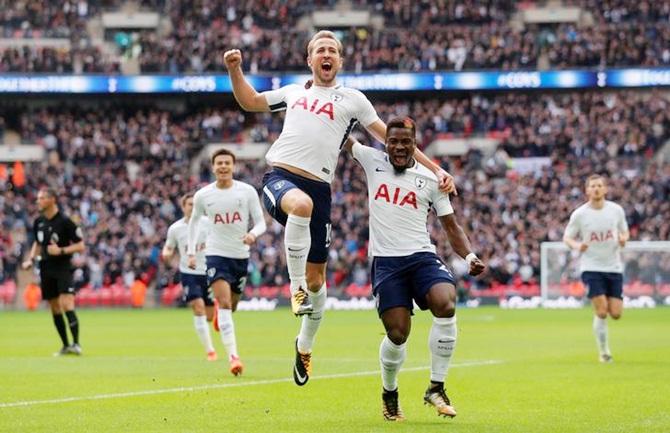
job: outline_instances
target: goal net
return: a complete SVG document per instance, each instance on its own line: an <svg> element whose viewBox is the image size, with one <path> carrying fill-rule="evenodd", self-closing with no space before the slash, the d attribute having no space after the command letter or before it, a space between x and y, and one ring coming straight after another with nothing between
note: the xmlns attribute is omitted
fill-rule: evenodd
<svg viewBox="0 0 670 433"><path fill-rule="evenodd" d="M670 305L670 241L629 241L621 253L624 264L624 297L631 299L652 300L656 303ZM548 301L562 299L581 299L586 297L586 289L581 281L579 270L579 253L569 249L563 242L542 242L541 247L541 292L543 301Z"/></svg>

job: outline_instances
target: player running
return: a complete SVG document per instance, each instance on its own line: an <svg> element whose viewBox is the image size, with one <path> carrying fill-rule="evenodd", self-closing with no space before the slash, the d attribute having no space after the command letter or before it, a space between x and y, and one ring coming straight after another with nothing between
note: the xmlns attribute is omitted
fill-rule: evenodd
<svg viewBox="0 0 670 433"><path fill-rule="evenodd" d="M181 282L183 290L183 300L191 306L194 317L194 326L197 334L207 353L207 360L214 361L218 358L213 345L209 329L208 321L212 321L214 314L214 303L209 293L206 275L205 253L205 238L207 234L207 227L200 227L198 240L196 244L196 269L189 268L187 251L188 245L188 225L191 218L193 207L193 193L187 193L181 199L181 205L184 217L171 225L168 230L166 242L162 250L162 258L167 264L177 250L180 256L179 267ZM206 226L207 220L203 216L198 223Z"/></svg>
<svg viewBox="0 0 670 433"><path fill-rule="evenodd" d="M586 181L586 194L588 201L576 209L571 215L563 239L569 247L581 253L580 266L581 277L588 290L588 294L594 310L593 327L601 362L608 363L613 361L608 342L607 315L616 321L621 317L623 306L623 265L620 252L630 237L624 211L620 205L605 199L607 188L605 179L597 174L592 174Z"/></svg>
<svg viewBox="0 0 670 433"><path fill-rule="evenodd" d="M468 262L470 275L479 275L485 268L484 263L472 252L468 238L456 220L448 195L440 193L436 176L414 159L416 143L414 122L408 118L391 120L387 125L386 153L349 140L345 147L361 165L366 172L369 200L369 253L372 257L372 283L378 311L386 331L380 347L383 390L382 395L384 419L392 421L402 421L404 416L399 404L397 376L406 356L406 342L410 332L413 301L423 310L429 309L434 317L428 341L431 354L431 368L430 383L424 395L425 403L436 407L438 415L454 417L456 413L444 389L444 382L457 338L455 310L456 306L456 294L453 275L437 254L426 227L428 214L432 207L439 219L455 252Z"/></svg>
<svg viewBox="0 0 670 433"><path fill-rule="evenodd" d="M378 117L371 103L360 91L338 85L335 79L343 63L341 43L331 31L320 31L313 36L307 47L307 64L312 72L312 80L308 86L288 85L276 90L259 93L247 82L242 71L242 56L240 50L229 50L224 55L235 97L244 110L257 112L286 111L283 130L266 155L266 160L273 169L263 179L264 205L273 218L285 226L284 240L290 284L292 310L294 314L303 316L300 332L296 340L296 357L293 373L296 384L303 385L308 381L311 370L311 355L316 333L320 325L326 301L326 265L330 243L331 183L334 176L339 153L353 127L359 122L377 139L384 141L386 126ZM434 172L446 192L455 192L453 178L419 151L416 159Z"/></svg>
<svg viewBox="0 0 670 433"><path fill-rule="evenodd" d="M209 229L205 241L206 268L207 282L218 302L217 322L223 344L227 352L231 373L237 376L241 375L244 367L238 354L232 313L236 310L240 296L246 284L249 248L266 229L259 198L255 189L249 184L233 179L235 155L226 149L220 149L212 155L211 162L216 181L202 188L195 193L193 214L188 225L188 266L192 269L196 268L196 255L199 219L206 214L209 224ZM254 222L253 228L249 231L250 219Z"/></svg>

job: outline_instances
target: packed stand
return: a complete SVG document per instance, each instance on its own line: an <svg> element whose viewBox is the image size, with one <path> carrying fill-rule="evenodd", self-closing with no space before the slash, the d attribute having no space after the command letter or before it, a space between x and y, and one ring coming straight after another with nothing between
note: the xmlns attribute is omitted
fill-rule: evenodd
<svg viewBox="0 0 670 433"><path fill-rule="evenodd" d="M102 55L99 49L91 45L86 28L87 20L101 11L103 7L113 6L119 2L110 2L103 0L64 0L45 2L0 0L0 38L34 39L24 46L7 46L0 48L0 72L9 73L29 72L34 73L119 73L119 60ZM38 41L45 38L69 40L69 46L41 46Z"/></svg>
<svg viewBox="0 0 670 433"><path fill-rule="evenodd" d="M539 245L542 240L560 240L570 211L583 201L583 179L593 171L609 173L612 199L624 205L634 239L670 239L670 167L658 168L650 162L653 152L670 137L670 101L656 93L592 92L527 95L515 94L475 95L444 100L418 100L408 103L374 103L383 120L395 115L410 115L416 119L422 145L440 137L464 136L471 137L494 134L502 139L498 150L490 157L473 150L463 158L443 159L443 166L456 175L461 194L453 199L456 211L490 269L482 278L463 285L477 290L520 281L533 284L539 278ZM281 130L281 116L212 108L179 115L156 109L130 110L107 108L103 114L82 107L25 111L19 122L24 141L34 141L59 154L63 163L30 165L27 184L17 189L6 179L0 181L3 190L1 208L3 233L15 233L16 239L1 239L6 245L5 268L14 269L29 240L30 222L35 218L35 193L40 184L56 185L63 194L61 205L83 225L88 250L78 263L77 282L97 287L118 281L126 286L138 277L162 287L174 280L176 270L165 268L157 259L168 225L180 216L178 196L211 180L207 162L194 174L189 174L191 157L209 141L244 141L251 137L271 141ZM361 168L343 156L333 186L333 237L328 272L333 294L351 286L364 287L368 282L366 185ZM259 288L287 283L280 226L268 219L268 232L258 240L258 248L253 249L250 272L250 294L260 294ZM519 172L508 166L509 156L546 156L549 164L535 172ZM259 187L266 166L256 163L239 163L237 177ZM433 220L431 231L442 252L448 251L446 237ZM460 276L464 272L462 261L451 259L451 265Z"/></svg>
<svg viewBox="0 0 670 433"><path fill-rule="evenodd" d="M351 3L354 9L365 9L384 18L384 28L358 27L338 31L345 48L345 70L358 73L368 71L422 71L491 69L508 70L551 68L640 66L665 66L670 64L670 1L643 2L633 9L624 1L596 2L592 0L576 0L569 2L592 14L593 24L529 24L521 31L509 23L516 10L515 2L476 0L454 2L376 0L366 1L358 0ZM232 46L244 50L245 68L252 72L306 71L305 48L311 32L298 30L298 19L318 9L334 9L335 0L311 2L300 0L225 1L141 0L140 8L155 11L170 19L171 29L166 35L153 30L117 33L120 56L136 57L143 73L209 73L225 71L222 54ZM70 40L71 48L22 47L0 49L0 72L115 73L119 71L119 58L105 58L97 48L90 45L86 30L87 20L105 10L119 10L121 0L61 0L57 2L0 2L0 31L4 37L25 38L65 38Z"/></svg>
<svg viewBox="0 0 670 433"><path fill-rule="evenodd" d="M545 58L545 66L555 68L622 66L660 66L670 64L670 2L642 3L639 11L629 10L617 2L601 3L583 0L579 6L592 13L595 23L591 25L563 24L529 25L522 32L510 25L509 20L515 9L514 2L467 1L463 2L357 1L354 8L365 8L384 17L384 28L379 30L366 27L338 31L344 45L346 71L357 72L385 70L411 71L493 69L512 70L537 68L541 57ZM225 70L222 57L226 49L237 47L244 51L245 67L252 72L306 71L305 46L312 33L295 29L296 18L315 8L329 5L297 2L288 5L293 13L288 14L283 7L249 8L249 2L238 3L235 7L222 3L204 2L193 8L190 2L176 1L164 12L172 18L173 32L165 37L159 37L154 33L142 33L139 38L140 62L144 72L219 72Z"/></svg>

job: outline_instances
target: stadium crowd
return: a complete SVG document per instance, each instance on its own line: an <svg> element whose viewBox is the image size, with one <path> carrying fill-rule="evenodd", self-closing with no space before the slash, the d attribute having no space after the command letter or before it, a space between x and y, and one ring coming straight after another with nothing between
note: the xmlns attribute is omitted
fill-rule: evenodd
<svg viewBox="0 0 670 433"><path fill-rule="evenodd" d="M490 272L476 281L465 280L465 287L482 288L519 281L531 283L539 277L539 241L560 239L569 214L583 199L582 180L593 171L609 173L612 197L626 208L633 239L670 239L670 167L659 168L649 161L654 151L670 137L670 101L660 94L625 92L575 92L569 93L472 95L454 98L389 103L374 102L382 118L407 114L417 119L422 146L439 137L492 135L502 139L497 150L488 156L474 149L462 158L442 158L442 165L456 176L461 194L452 200L482 257L489 261ZM179 217L179 195L211 180L207 161L194 173L189 166L192 157L208 142L272 141L282 129L279 115L249 114L236 109L213 108L177 114L155 108L126 110L112 107L95 111L62 105L58 108L24 109L17 125L23 141L39 143L52 153L49 163L34 163L26 167L26 184L15 187L8 176L0 176L0 224L3 229L3 267L6 279L15 276L16 266L30 239L30 222L36 217L35 192L41 184L57 185L66 212L76 218L84 228L88 252L77 261L77 284L99 287L118 280L128 287L137 277L162 287L174 279L175 270L160 263L159 253L168 225ZM337 291L353 283L361 287L368 283L366 186L363 171L342 156L333 188L333 241L329 263L330 285ZM259 239L252 256L250 274L251 287L282 285L287 282L280 227L267 218L269 231ZM258 186L266 167L255 162L240 162L237 177ZM544 163L528 171L511 166L509 156L545 156ZM446 237L432 220L432 234L441 252L448 253ZM451 265L459 276L465 272L462 262L451 257Z"/></svg>
<svg viewBox="0 0 670 433"><path fill-rule="evenodd" d="M567 2L590 12L592 23L528 24L522 29L510 22L517 7L510 1L473 0L458 2L360 0L352 2L353 8L367 10L384 18L383 28L353 27L339 32L345 51L345 69L354 72L389 70L412 71L493 69L506 70L553 68L624 66L661 66L670 64L670 1L642 2L635 8L627 7L625 1L598 2L591 0L578 0ZM152 30L120 32L119 56L136 57L143 73L199 73L224 71L223 53L232 46L244 50L245 67L252 72L305 71L305 46L312 32L297 25L300 17L320 8L333 8L336 2L331 0L312 2L302 0L226 1L147 0L140 2L140 7L159 12L171 23L163 33ZM70 39L72 48L10 47L0 49L0 72L118 72L120 59L101 55L99 48L92 46L86 32L86 20L103 10L118 8L120 1L60 0L46 3L21 2L0 12L0 29L6 37L25 38L56 37Z"/></svg>

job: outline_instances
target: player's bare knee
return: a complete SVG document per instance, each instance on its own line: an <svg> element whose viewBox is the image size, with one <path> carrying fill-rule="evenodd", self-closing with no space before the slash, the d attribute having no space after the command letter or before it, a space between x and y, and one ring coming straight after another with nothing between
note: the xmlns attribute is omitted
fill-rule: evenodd
<svg viewBox="0 0 670 433"><path fill-rule="evenodd" d="M621 312L610 312L610 317L615 320L616 320L620 319L622 315Z"/></svg>
<svg viewBox="0 0 670 433"><path fill-rule="evenodd" d="M454 302L450 301L449 302L442 306L439 310L439 315L435 315L435 317L444 318L450 318L454 316L456 312L456 307Z"/></svg>
<svg viewBox="0 0 670 433"><path fill-rule="evenodd" d="M607 311L601 311L599 310L595 312L596 316L600 318L601 319L606 319L608 314Z"/></svg>
<svg viewBox="0 0 670 433"><path fill-rule="evenodd" d="M441 318L450 318L454 316L456 311L456 304L455 297L449 296L437 303L430 306L430 310L434 317Z"/></svg>
<svg viewBox="0 0 670 433"><path fill-rule="evenodd" d="M313 203L310 197L306 195L298 198L293 198L291 202L290 208L288 213L294 215L302 217L311 217L312 212L313 208Z"/></svg>
<svg viewBox="0 0 670 433"><path fill-rule="evenodd" d="M318 272L311 272L307 271L306 277L308 288L311 292L318 292L325 282L325 277L322 273Z"/></svg>
<svg viewBox="0 0 670 433"><path fill-rule="evenodd" d="M49 300L49 304L51 312L54 314L62 314L63 311L59 300L58 299L52 300Z"/></svg>
<svg viewBox="0 0 670 433"><path fill-rule="evenodd" d="M387 335L387 336L394 344L399 345L404 344L407 340L408 336L406 332L402 329L396 328L397 329L392 329L388 330Z"/></svg>

